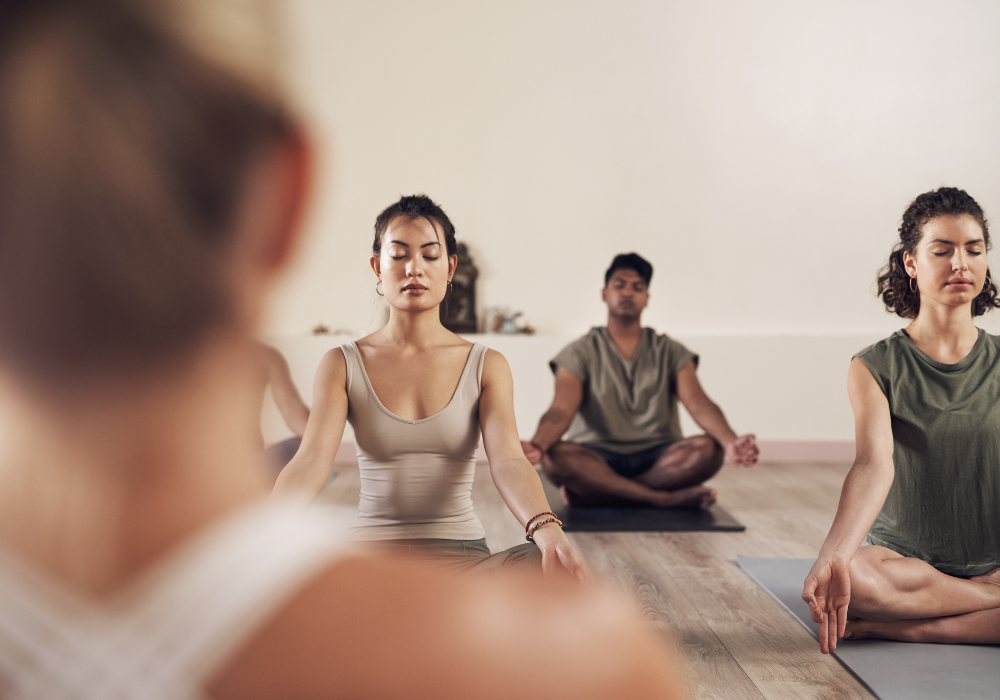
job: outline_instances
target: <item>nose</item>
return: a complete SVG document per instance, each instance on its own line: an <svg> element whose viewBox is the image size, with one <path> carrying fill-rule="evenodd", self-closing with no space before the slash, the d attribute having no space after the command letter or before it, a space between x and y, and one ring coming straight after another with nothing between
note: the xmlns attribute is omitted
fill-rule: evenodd
<svg viewBox="0 0 1000 700"><path fill-rule="evenodd" d="M968 270L968 257L966 251L959 247L953 257L953 269L960 272L963 271Z"/></svg>
<svg viewBox="0 0 1000 700"><path fill-rule="evenodd" d="M407 277L421 277L423 274L421 256L413 256L407 263L406 268Z"/></svg>

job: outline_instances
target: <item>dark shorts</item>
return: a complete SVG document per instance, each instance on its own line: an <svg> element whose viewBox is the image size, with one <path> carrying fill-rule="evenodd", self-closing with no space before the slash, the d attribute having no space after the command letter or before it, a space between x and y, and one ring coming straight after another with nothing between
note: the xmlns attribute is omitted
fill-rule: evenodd
<svg viewBox="0 0 1000 700"><path fill-rule="evenodd" d="M599 454L616 473L626 478L632 479L649 470L655 463L662 453L671 443L665 443L641 451L623 454L614 452L594 445L584 444L583 446Z"/></svg>

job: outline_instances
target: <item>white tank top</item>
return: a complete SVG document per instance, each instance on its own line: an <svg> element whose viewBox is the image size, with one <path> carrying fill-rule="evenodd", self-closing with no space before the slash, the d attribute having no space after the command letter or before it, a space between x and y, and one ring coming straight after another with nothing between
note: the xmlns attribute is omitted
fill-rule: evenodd
<svg viewBox="0 0 1000 700"><path fill-rule="evenodd" d="M303 515L301 504L267 502L250 506L219 522L156 564L114 597L97 602L84 599L11 557L0 552L0 696L5 700L189 700L207 698L203 685L232 660L248 637L339 554L345 540L346 519L311 511Z"/></svg>
<svg viewBox="0 0 1000 700"><path fill-rule="evenodd" d="M471 496L480 431L478 411L483 363L487 347L477 343L471 349L456 390L447 406L432 416L417 421L400 418L386 409L373 390L356 344L352 342L341 346L346 362L349 405L348 418L354 430L361 477L361 497L352 535L359 540L383 540L433 538L460 540L473 540L485 537L485 532L475 513Z"/></svg>

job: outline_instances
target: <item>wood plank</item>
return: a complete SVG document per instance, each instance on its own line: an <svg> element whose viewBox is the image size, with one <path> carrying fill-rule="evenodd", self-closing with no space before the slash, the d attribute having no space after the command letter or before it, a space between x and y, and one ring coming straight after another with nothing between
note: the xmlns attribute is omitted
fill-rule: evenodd
<svg viewBox="0 0 1000 700"><path fill-rule="evenodd" d="M684 655L688 672L687 690L690 698L697 700L763 700L764 697L708 625L702 620L682 620L657 626L666 631L673 645Z"/></svg>

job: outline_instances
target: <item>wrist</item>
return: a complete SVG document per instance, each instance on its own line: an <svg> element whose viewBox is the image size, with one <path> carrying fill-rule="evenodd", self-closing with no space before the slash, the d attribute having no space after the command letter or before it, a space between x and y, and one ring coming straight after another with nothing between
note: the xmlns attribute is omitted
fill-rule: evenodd
<svg viewBox="0 0 1000 700"><path fill-rule="evenodd" d="M838 543L830 546L823 545L818 554L818 559L850 563L859 548Z"/></svg>
<svg viewBox="0 0 1000 700"><path fill-rule="evenodd" d="M564 534L560 525L556 522L550 522L542 525L535 529L532 534L532 541L538 544L544 544L552 540L559 539Z"/></svg>

